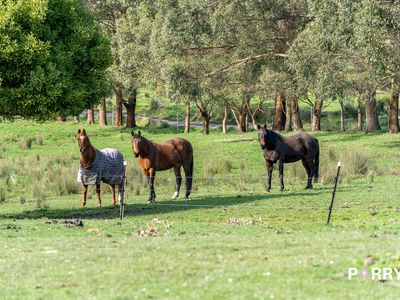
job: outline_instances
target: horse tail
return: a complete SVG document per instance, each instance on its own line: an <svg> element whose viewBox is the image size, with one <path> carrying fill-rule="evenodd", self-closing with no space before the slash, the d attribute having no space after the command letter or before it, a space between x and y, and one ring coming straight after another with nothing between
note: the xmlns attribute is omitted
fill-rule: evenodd
<svg viewBox="0 0 400 300"><path fill-rule="evenodd" d="M186 194L185 198L188 199L191 192L192 187L193 175L193 165L194 167L193 158L193 152L192 155L191 160L189 166L186 165L184 168L185 168L186 190Z"/></svg>
<svg viewBox="0 0 400 300"><path fill-rule="evenodd" d="M192 158L191 160L189 169L190 173L189 178L189 182L188 186L190 192L192 188L192 181L194 165L193 155L192 154Z"/></svg>
<svg viewBox="0 0 400 300"><path fill-rule="evenodd" d="M319 174L319 157L320 153L319 148L319 144L318 139L315 139L316 141L317 150L314 163L315 163L314 181L314 182L318 182Z"/></svg>

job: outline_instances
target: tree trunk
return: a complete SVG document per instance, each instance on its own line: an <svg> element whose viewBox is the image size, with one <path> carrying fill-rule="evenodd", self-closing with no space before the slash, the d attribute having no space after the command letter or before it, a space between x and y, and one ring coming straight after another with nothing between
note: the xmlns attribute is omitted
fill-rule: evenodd
<svg viewBox="0 0 400 300"><path fill-rule="evenodd" d="M115 95L116 95L115 115L114 125L117 126L122 126L123 123L122 118L122 108L123 99L122 92L119 86L117 85L113 87Z"/></svg>
<svg viewBox="0 0 400 300"><path fill-rule="evenodd" d="M227 126L228 114L228 110L226 105L225 104L224 111L224 117L222 123L222 128L223 134L227 134Z"/></svg>
<svg viewBox="0 0 400 300"><path fill-rule="evenodd" d="M388 125L389 133L398 133L399 131L398 111L399 99L399 85L398 80L397 78L393 78L391 84L391 93L389 107L388 116L388 120L389 124Z"/></svg>
<svg viewBox="0 0 400 300"><path fill-rule="evenodd" d="M312 127L312 131L320 131L321 129L320 121L322 110L323 100L316 100L314 104L313 111L313 118Z"/></svg>
<svg viewBox="0 0 400 300"><path fill-rule="evenodd" d="M94 109L92 108L93 109L88 109L87 112L87 124L90 124L91 125L95 123L94 118Z"/></svg>
<svg viewBox="0 0 400 300"><path fill-rule="evenodd" d="M127 111L126 129L127 128L132 128L136 127L136 122L135 117L136 117L135 113L136 107L136 98L137 92L135 89L130 96L129 95L128 101L124 101L123 104L125 107Z"/></svg>
<svg viewBox="0 0 400 300"><path fill-rule="evenodd" d="M206 112L203 116L203 133L206 135L210 134L209 133L209 129L210 115L207 113Z"/></svg>
<svg viewBox="0 0 400 300"><path fill-rule="evenodd" d="M291 110L293 122L293 126L294 130L298 130L303 129L300 113L298 107L298 100L297 98L293 98L290 104L291 106Z"/></svg>
<svg viewBox="0 0 400 300"><path fill-rule="evenodd" d="M362 99L358 98L357 113L357 126L358 130L362 131L362 126L363 122L362 117L361 100Z"/></svg>
<svg viewBox="0 0 400 300"><path fill-rule="evenodd" d="M381 129L379 122L377 109L376 96L376 92L377 91L373 90L366 100L365 105L366 125L365 131L368 132L374 132Z"/></svg>
<svg viewBox="0 0 400 300"><path fill-rule="evenodd" d="M293 118L292 109L292 105L291 103L295 100L292 98L293 97L289 98L289 103L287 103L286 118L285 127L285 131L291 131L293 130L292 123L292 116Z"/></svg>
<svg viewBox="0 0 400 300"><path fill-rule="evenodd" d="M237 130L240 132L246 132L247 127L246 126L247 113L246 111L243 111L239 112L237 120Z"/></svg>
<svg viewBox="0 0 400 300"><path fill-rule="evenodd" d="M340 108L340 115L341 127L341 131L346 131L345 127L344 112L344 107L343 100L341 99L339 100Z"/></svg>
<svg viewBox="0 0 400 300"><path fill-rule="evenodd" d="M186 101L185 106L185 124L184 133L189 133L190 131L190 102L188 101Z"/></svg>
<svg viewBox="0 0 400 300"><path fill-rule="evenodd" d="M273 130L281 131L285 130L286 116L286 103L284 95L280 94L277 94L275 98L275 108L274 115Z"/></svg>
<svg viewBox="0 0 400 300"><path fill-rule="evenodd" d="M106 102L106 98L104 97L100 106L99 107L99 125L102 126L107 126L107 117Z"/></svg>

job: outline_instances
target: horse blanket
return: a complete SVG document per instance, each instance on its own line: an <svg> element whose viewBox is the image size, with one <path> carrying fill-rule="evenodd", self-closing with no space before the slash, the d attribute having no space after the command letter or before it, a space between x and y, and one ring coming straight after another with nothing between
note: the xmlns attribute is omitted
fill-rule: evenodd
<svg viewBox="0 0 400 300"><path fill-rule="evenodd" d="M118 185L122 183L125 175L125 171L124 160L122 153L115 149L110 148L106 148L101 150L95 149L95 157L91 165L85 168L80 165L77 178L77 181L85 185L98 184L102 181L108 184L114 185Z"/></svg>

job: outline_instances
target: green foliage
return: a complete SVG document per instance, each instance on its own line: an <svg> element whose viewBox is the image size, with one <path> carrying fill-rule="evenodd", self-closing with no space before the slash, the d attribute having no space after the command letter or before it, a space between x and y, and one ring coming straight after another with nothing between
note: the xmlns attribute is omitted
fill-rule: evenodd
<svg viewBox="0 0 400 300"><path fill-rule="evenodd" d="M8 0L0 3L0 117L9 118L17 116L42 120L52 118L57 115L75 115L81 112L84 108L92 106L102 96L108 94L108 88L106 82L106 69L111 62L109 46L107 39L101 35L93 20L81 2L77 0L42 0L14 1Z"/></svg>

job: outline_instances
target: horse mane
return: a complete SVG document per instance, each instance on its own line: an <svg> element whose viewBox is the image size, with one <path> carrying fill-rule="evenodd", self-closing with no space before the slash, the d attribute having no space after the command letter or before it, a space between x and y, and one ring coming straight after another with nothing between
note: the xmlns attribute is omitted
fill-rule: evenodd
<svg viewBox="0 0 400 300"><path fill-rule="evenodd" d="M146 153L143 153L143 156L147 155L151 147L155 145L156 143L148 139L143 136L140 136L140 140L141 138L142 142L145 142L146 146Z"/></svg>
<svg viewBox="0 0 400 300"><path fill-rule="evenodd" d="M266 129L265 139L266 143L266 148L269 150L275 150L277 146L278 142L282 141L283 137L279 134L271 130Z"/></svg>

